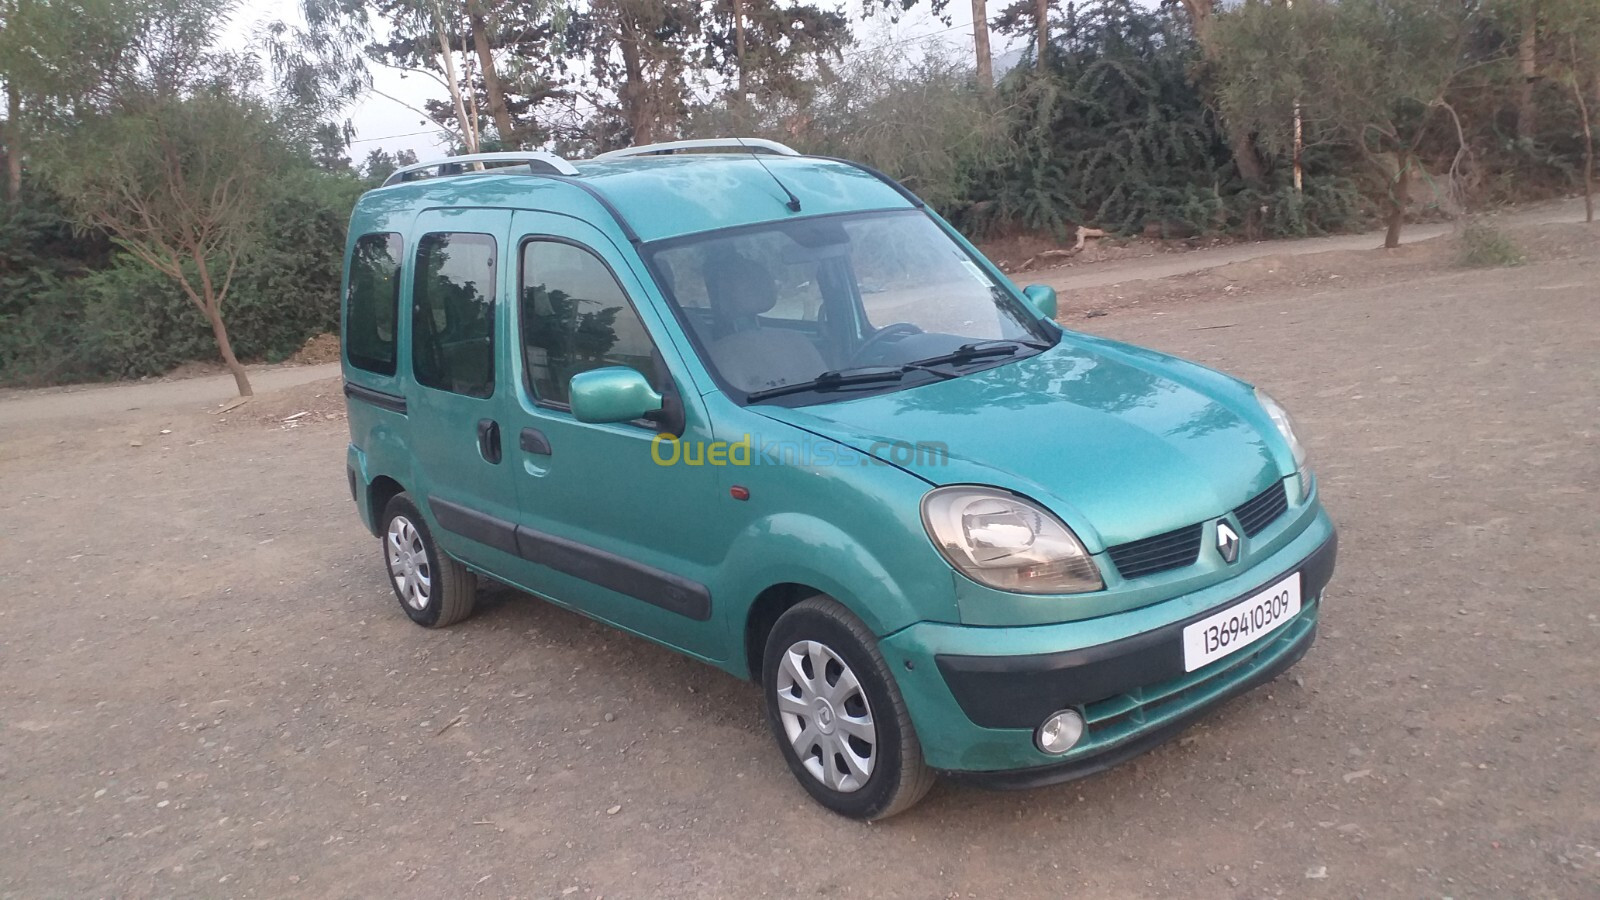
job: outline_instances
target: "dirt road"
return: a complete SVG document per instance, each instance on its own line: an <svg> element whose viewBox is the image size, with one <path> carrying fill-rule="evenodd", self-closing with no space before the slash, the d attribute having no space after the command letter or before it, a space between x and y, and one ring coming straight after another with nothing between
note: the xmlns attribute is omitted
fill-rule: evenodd
<svg viewBox="0 0 1600 900"><path fill-rule="evenodd" d="M1013 275L1017 282L1039 281L1063 291L1107 286L1137 280L1169 277L1270 256L1296 256L1337 251L1365 250L1383 246L1383 231L1375 231L1364 234L1336 235L1292 240L1278 240L1236 244L1191 252L1164 254L1081 266L1066 266ZM1503 226L1522 226L1558 223L1581 223L1585 219L1582 200L1564 200L1549 203L1531 204L1489 218ZM1450 223L1426 223L1406 226L1403 236L1403 246L1409 246L1450 233L1455 226Z"/></svg>
<svg viewBox="0 0 1600 900"><path fill-rule="evenodd" d="M1359 288L1292 292L1118 311L1087 326L1214 364L1267 386L1300 415L1343 545L1319 643L1293 672L1222 709L1179 741L1091 781L1008 795L943 784L911 814L871 827L834 818L809 802L769 744L755 687L517 594L496 592L465 625L433 634L408 624L383 581L375 542L360 530L344 486L342 422L280 428L112 405L95 416L12 422L0 442L0 896L785 897L1592 897L1600 895L1600 605L1600 512L1600 261L1591 258Z"/></svg>
<svg viewBox="0 0 1600 900"><path fill-rule="evenodd" d="M54 419L115 416L132 412L157 412L175 409L196 410L205 406L225 403L237 396L234 378L229 373L196 377L107 385L84 385L61 388L0 391L0 428ZM252 387L259 394L264 394L339 375L338 363L306 365L249 366Z"/></svg>

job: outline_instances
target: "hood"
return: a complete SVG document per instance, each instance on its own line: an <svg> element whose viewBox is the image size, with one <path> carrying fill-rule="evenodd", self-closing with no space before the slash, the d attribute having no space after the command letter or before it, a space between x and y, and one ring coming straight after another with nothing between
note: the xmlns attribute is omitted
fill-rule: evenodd
<svg viewBox="0 0 1600 900"><path fill-rule="evenodd" d="M797 408L756 405L753 410L847 445L909 471L936 485L971 483L995 485L1027 495L1057 511L1093 552L1223 515L1292 471L1287 448L1275 449L1282 442L1246 385L1210 370L1160 353L1069 333L1050 351L990 369L891 393Z"/></svg>

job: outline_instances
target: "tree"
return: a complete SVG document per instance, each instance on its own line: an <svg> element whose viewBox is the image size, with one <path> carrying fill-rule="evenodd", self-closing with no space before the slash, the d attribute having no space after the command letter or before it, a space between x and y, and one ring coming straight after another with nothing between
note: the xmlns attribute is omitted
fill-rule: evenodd
<svg viewBox="0 0 1600 900"><path fill-rule="evenodd" d="M351 161L346 152L352 135L348 129L330 121L314 123L306 136L307 150L310 159L318 168L331 173L349 173L353 171Z"/></svg>
<svg viewBox="0 0 1600 900"><path fill-rule="evenodd" d="M971 0L974 35L974 48L976 60L976 74L979 86L984 91L993 90L994 80L987 8L986 0Z"/></svg>
<svg viewBox="0 0 1600 900"><path fill-rule="evenodd" d="M1516 132L1520 141L1531 142L1535 136L1537 109L1535 101L1535 89L1539 74L1538 57L1539 10L1536 0L1518 0L1519 14L1517 25L1520 31L1517 46L1517 70L1518 82Z"/></svg>
<svg viewBox="0 0 1600 900"><path fill-rule="evenodd" d="M1301 103L1308 142L1337 142L1355 150L1380 182L1387 223L1386 248L1398 247L1409 200L1409 184L1420 163L1419 150L1437 126L1455 137L1456 152L1450 168L1454 177L1467 147L1459 116L1446 98L1455 80L1468 69L1485 64L1464 51L1479 9L1453 0L1308 0L1290 9L1253 4L1217 18L1219 93L1225 117L1253 129L1280 152L1290 147L1294 103Z"/></svg>
<svg viewBox="0 0 1600 900"><path fill-rule="evenodd" d="M1587 222L1595 221L1594 198L1595 174L1594 119L1600 112L1600 9L1596 9L1595 0L1543 0L1542 8L1546 15L1546 43L1555 48L1549 70L1551 80L1565 88L1573 101L1583 145L1582 177Z"/></svg>
<svg viewBox="0 0 1600 900"><path fill-rule="evenodd" d="M1211 83L1213 70L1220 64L1221 49L1212 29L1218 7L1218 0L1180 0L1189 18L1191 32L1201 51L1203 65L1196 67L1195 76L1197 82L1208 87ZM1223 125L1227 133L1235 166L1247 186L1258 189L1266 185L1265 172L1249 130L1224 115ZM1207 100L1214 106L1218 105L1214 96Z"/></svg>
<svg viewBox="0 0 1600 900"><path fill-rule="evenodd" d="M26 89L26 78L36 57L41 34L41 18L37 13L37 4L26 0L0 0L0 80L3 84L4 106L4 120L0 124L0 156L4 161L6 173L6 198L12 202L19 201L21 192L23 161L23 94Z"/></svg>
<svg viewBox="0 0 1600 900"><path fill-rule="evenodd" d="M588 57L594 88L589 98L599 112L592 120L588 142L598 148L655 142L674 136L688 110L689 92L688 78L704 38L704 23L696 0L593 0L586 11L574 15L566 36L570 46Z"/></svg>
<svg viewBox="0 0 1600 900"><path fill-rule="evenodd" d="M1031 36L1033 41L1033 56L1036 68L1043 70L1049 53L1050 43L1050 0L1016 0L1002 10L995 20L995 28L1001 32L1021 36ZM1077 11L1073 6L1072 13Z"/></svg>
<svg viewBox="0 0 1600 900"><path fill-rule="evenodd" d="M418 110L452 136L458 146L475 153L487 143L506 148L545 143L551 133L536 117L541 103L561 97L566 81L566 12L553 0L514 3L507 0L467 0L459 4L433 0L373 0L373 9L388 28L386 39L367 42L366 56L380 65L423 74L444 85L450 97L449 103L429 101ZM484 138L487 126L492 126L492 137ZM403 98L389 98L409 105ZM336 0L304 0L324 3Z"/></svg>
<svg viewBox="0 0 1600 900"><path fill-rule="evenodd" d="M713 73L725 76L736 84L735 93L741 102L752 95L763 101L786 100L803 105L811 99L818 85L830 77L829 63L839 61L842 48L852 41L847 19L839 12L800 2L779 3L774 0L740 0L727 8L729 17L715 17L705 23L705 66Z"/></svg>
<svg viewBox="0 0 1600 900"><path fill-rule="evenodd" d="M4 98L4 118L0 125L0 158L4 158L6 198L19 198L29 134L62 115L104 97L99 88L117 75L119 60L134 59L149 37L148 29L139 27L151 17L137 17L125 0L0 0L0 92Z"/></svg>
<svg viewBox="0 0 1600 900"><path fill-rule="evenodd" d="M1061 234L1079 224L1126 232L1149 228L1193 232L1214 229L1228 214L1217 186L1225 177L1228 158L1220 135L1187 74L1197 52L1180 19L1168 8L1147 11L1135 0L1098 0L1067 8L1049 56L1036 77L1003 80L998 98L1011 109L1011 139L1002 142L993 191L1002 217Z"/></svg>
<svg viewBox="0 0 1600 900"><path fill-rule="evenodd" d="M393 155L380 148L370 151L361 166L361 173L366 180L380 185L398 169L418 162L415 153L409 150L401 150Z"/></svg>
<svg viewBox="0 0 1600 900"><path fill-rule="evenodd" d="M246 372L235 355L222 314L237 270L248 248L256 223L263 182L273 174L271 155L278 128L275 114L258 102L213 85L185 97L155 96L128 98L121 112L87 118L46 160L51 180L82 227L105 230L125 251L173 280L209 323L220 354L243 397L253 393Z"/></svg>

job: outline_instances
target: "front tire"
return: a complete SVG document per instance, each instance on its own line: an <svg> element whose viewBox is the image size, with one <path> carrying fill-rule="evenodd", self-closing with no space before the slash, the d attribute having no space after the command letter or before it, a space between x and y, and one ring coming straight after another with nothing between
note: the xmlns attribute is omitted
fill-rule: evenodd
<svg viewBox="0 0 1600 900"><path fill-rule="evenodd" d="M769 726L792 772L812 797L832 811L851 818L874 821L898 814L916 804L931 787L935 776L923 761L920 745L903 700L873 635L859 619L828 596L816 595L792 607L779 618L768 637L763 660L763 686Z"/></svg>
<svg viewBox="0 0 1600 900"><path fill-rule="evenodd" d="M476 577L470 570L437 548L424 519L409 494L400 493L389 501L382 516L381 546L391 585L402 608L413 622L426 628L443 628L470 617L476 600Z"/></svg>

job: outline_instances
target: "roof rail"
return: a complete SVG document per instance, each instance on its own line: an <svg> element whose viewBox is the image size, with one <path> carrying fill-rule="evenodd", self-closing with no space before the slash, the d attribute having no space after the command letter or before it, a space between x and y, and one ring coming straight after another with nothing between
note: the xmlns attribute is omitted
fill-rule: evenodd
<svg viewBox="0 0 1600 900"><path fill-rule="evenodd" d="M532 174L579 175L578 170L569 162L560 156L542 151L512 151L471 154L449 157L445 159L409 165L396 170L384 181L384 187L413 179L406 177L430 169L440 169L439 175L467 174L469 165L481 172L483 164L498 164L502 166L526 164Z"/></svg>
<svg viewBox="0 0 1600 900"><path fill-rule="evenodd" d="M650 144L610 151L596 156L595 160L605 160L647 155L661 155L681 152L714 149L732 149L753 152L759 151L784 156L801 156L799 152L781 143L765 139L729 137L708 139L684 140Z"/></svg>

